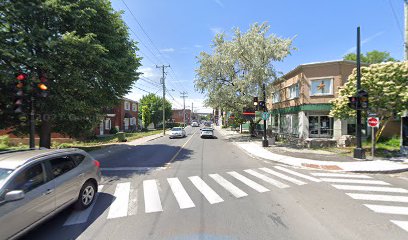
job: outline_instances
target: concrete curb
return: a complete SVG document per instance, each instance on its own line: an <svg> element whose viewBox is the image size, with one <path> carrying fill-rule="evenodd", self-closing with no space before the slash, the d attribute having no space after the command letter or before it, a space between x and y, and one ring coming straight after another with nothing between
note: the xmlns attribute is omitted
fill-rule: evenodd
<svg viewBox="0 0 408 240"><path fill-rule="evenodd" d="M408 165L392 162L385 160L364 161L344 162L323 161L301 158L294 157L282 155L270 152L259 145L252 142L234 142L234 143L250 155L250 156L260 158L266 160L284 164L292 166L313 169L325 170L343 172L377 173L395 173L408 171ZM217 128L221 135L226 136L227 134L224 129ZM231 135L236 135L236 133L232 133Z"/></svg>

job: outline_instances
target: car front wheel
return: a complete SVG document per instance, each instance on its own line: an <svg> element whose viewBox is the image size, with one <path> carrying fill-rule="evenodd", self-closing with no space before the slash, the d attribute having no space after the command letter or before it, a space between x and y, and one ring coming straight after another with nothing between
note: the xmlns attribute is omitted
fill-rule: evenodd
<svg viewBox="0 0 408 240"><path fill-rule="evenodd" d="M97 190L95 184L89 181L87 181L82 187L80 191L78 199L75 205L75 208L79 210L82 210L87 208L92 204L96 197Z"/></svg>

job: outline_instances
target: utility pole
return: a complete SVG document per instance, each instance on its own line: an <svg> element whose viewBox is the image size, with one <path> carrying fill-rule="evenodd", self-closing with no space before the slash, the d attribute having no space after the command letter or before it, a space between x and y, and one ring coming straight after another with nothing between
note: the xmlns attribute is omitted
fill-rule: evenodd
<svg viewBox="0 0 408 240"><path fill-rule="evenodd" d="M408 0L405 0L404 3L404 9L405 25L405 40L404 47L405 55L405 61L408 61Z"/></svg>
<svg viewBox="0 0 408 240"><path fill-rule="evenodd" d="M183 98L183 126L184 128L186 123L185 114L185 98L187 97L187 93L188 92L184 91L180 93L182 95L179 97Z"/></svg>
<svg viewBox="0 0 408 240"><path fill-rule="evenodd" d="M157 66L156 64L156 68L162 68L162 76L161 81L163 88L163 98L162 111L163 117L162 121L163 127L163 135L165 135L165 90L166 92L165 83L165 77L166 71L165 73L165 68L170 67L170 65L165 66L167 65Z"/></svg>
<svg viewBox="0 0 408 240"><path fill-rule="evenodd" d="M363 159L365 159L365 151L362 147L361 125L361 118L362 116L360 107L358 107L356 111L356 140L357 146L354 150L354 155L353 153L354 158ZM357 90L357 94L360 92L361 88L361 83L360 54L360 27L357 27L357 77L356 86ZM358 97L357 100L358 101L357 105L360 106L360 97Z"/></svg>

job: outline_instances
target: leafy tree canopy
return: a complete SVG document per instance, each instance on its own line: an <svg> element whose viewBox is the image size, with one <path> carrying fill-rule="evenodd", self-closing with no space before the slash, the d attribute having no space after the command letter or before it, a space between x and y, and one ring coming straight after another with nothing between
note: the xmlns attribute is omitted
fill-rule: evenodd
<svg viewBox="0 0 408 240"><path fill-rule="evenodd" d="M52 130L74 136L80 136L91 131L100 120L101 110L106 107L111 107L117 104L122 97L130 91L132 85L138 78L139 74L137 70L140 65L140 59L136 55L137 48L135 42L129 39L128 30L121 17L121 12L115 12L108 0L3 0L0 4L0 79L1 97L0 128L13 127L19 124L17 117L13 112L12 94L15 83L15 75L19 70L28 73L36 82L43 73L48 80L50 94L48 98L38 99L35 111L39 114L47 114ZM37 120L37 125L42 125L45 121L43 117ZM28 132L23 127L22 132Z"/></svg>
<svg viewBox="0 0 408 240"><path fill-rule="evenodd" d="M381 51L373 50L374 51L367 52L365 55L363 54L360 55L361 62L372 64L385 62L389 62L390 61L394 62L397 60L390 56L390 53L385 51ZM357 55L354 53L348 53L342 58L345 60L349 60L356 61L357 59Z"/></svg>
<svg viewBox="0 0 408 240"><path fill-rule="evenodd" d="M149 94L144 96L143 96L141 100L140 99L141 113L143 117L144 112L143 107L145 106L149 107L146 109L149 110L150 115L148 124L153 123L155 127L159 124L158 123L162 122L163 112L162 114L163 108L163 98L160 97L152 93ZM171 118L172 112L172 107L171 103L167 100L165 102L165 118L166 120Z"/></svg>
<svg viewBox="0 0 408 240"><path fill-rule="evenodd" d="M220 107L228 111L232 111L237 113L242 112L243 107L252 105L252 97L261 95L262 86L263 82L267 85L276 79L278 74L273 64L276 61L281 61L295 49L292 46L292 39L288 39L280 38L272 34L268 34L270 27L265 23L262 24L254 23L247 32L242 32L238 27L233 30L234 33L231 40L227 40L224 33L218 34L214 37L212 47L213 51L211 53L201 52L198 58L199 67L196 70L195 88L199 91L206 94L205 105L213 107Z"/></svg>

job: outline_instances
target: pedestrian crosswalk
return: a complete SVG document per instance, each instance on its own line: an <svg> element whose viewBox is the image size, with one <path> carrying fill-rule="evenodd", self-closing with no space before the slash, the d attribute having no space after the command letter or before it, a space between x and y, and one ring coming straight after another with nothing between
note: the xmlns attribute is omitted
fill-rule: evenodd
<svg viewBox="0 0 408 240"><path fill-rule="evenodd" d="M169 196L164 196L164 188L173 195L179 209L188 209L195 208L196 204L192 197L198 193L210 204L218 204L227 200L225 196L229 196L237 199L247 197L251 194L265 193L274 189L284 189L307 184L307 179L311 182L319 182L319 179L288 169L284 167L277 166L274 170L269 168L247 169L242 170L242 172L234 171L223 173L215 173L202 176L192 176L184 178L173 177L165 179L152 179L142 181L142 185L134 184L130 182L121 182L114 185L99 186L99 191L113 196L105 215L107 220L121 218L142 213L155 213L165 211L161 202ZM65 222L64 226L79 224L87 222L91 214L92 210L98 203L96 200L89 208L84 211L76 211L72 212Z"/></svg>
<svg viewBox="0 0 408 240"><path fill-rule="evenodd" d="M362 205L376 213L392 216L390 222L408 232L408 190L403 188L395 187L391 184L384 181L376 180L369 176L361 174L314 172L310 174L318 178L323 181L331 184L334 188L346 191L346 195L354 199L362 202Z"/></svg>

